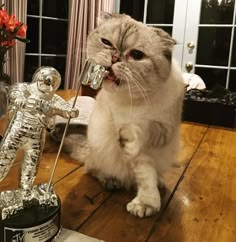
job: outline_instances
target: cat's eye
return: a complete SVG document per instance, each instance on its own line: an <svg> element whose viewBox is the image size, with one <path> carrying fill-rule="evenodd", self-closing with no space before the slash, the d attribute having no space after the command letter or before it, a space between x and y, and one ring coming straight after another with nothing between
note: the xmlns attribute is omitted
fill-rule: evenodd
<svg viewBox="0 0 236 242"><path fill-rule="evenodd" d="M104 44L109 46L112 47L112 43L108 40L104 38L101 38L102 43L104 43Z"/></svg>
<svg viewBox="0 0 236 242"><path fill-rule="evenodd" d="M129 52L129 56L135 60L141 60L145 55L143 52L135 49L134 49Z"/></svg>

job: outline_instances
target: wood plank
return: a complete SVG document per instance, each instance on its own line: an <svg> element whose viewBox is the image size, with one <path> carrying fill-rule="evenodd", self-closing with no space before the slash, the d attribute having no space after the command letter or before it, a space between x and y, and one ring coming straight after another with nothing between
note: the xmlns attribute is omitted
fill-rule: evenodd
<svg viewBox="0 0 236 242"><path fill-rule="evenodd" d="M236 238L236 157L236 151L235 147L236 141L236 132L228 130L214 128L210 128L205 137L197 152L194 156L189 167L168 208L156 225L156 229L148 242L166 241L170 242L174 241L189 242L209 241L220 242L234 242Z"/></svg>
<svg viewBox="0 0 236 242"><path fill-rule="evenodd" d="M134 197L134 192L129 192L122 191L113 194L110 199L107 199L98 211L83 225L79 229L79 231L90 236L99 238L107 241L118 242L145 241L149 234L159 215L158 214L152 217L143 219L138 218L131 215L125 210L126 203ZM167 182L168 191L162 199L162 207L165 207L165 203L167 202L169 197L181 175L187 163L188 163L205 133L207 128L206 126L187 124L183 124L181 132L183 145L182 146L181 154L179 158L179 165L172 168L166 177L170 178Z"/></svg>
<svg viewBox="0 0 236 242"><path fill-rule="evenodd" d="M55 184L55 189L60 198L62 202L62 219L61 219L63 227L70 229L75 230L85 222L91 215L110 195L109 193L104 191L104 190L98 181L94 178L90 176L85 174L83 167L81 167L66 177Z"/></svg>

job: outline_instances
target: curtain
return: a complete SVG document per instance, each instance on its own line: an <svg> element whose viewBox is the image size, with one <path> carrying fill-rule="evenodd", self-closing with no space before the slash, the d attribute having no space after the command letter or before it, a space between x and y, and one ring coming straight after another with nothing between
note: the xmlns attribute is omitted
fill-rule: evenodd
<svg viewBox="0 0 236 242"><path fill-rule="evenodd" d="M102 11L103 12L112 13L114 5L114 0L69 0L70 9L69 18L69 26L68 39L67 54L66 69L65 78L65 82L64 89L75 89L77 84L80 72L86 58L86 42L88 34L96 27L96 22Z"/></svg>
<svg viewBox="0 0 236 242"><path fill-rule="evenodd" d="M11 83L22 82L24 77L24 72L25 50L25 46L26 44L19 41L16 41L16 45L11 48L11 49L7 51L6 58L6 62L4 67L4 71L11 76ZM0 0L0 4L1 6L4 2L5 3L4 8L7 12L9 15L14 14L18 20L19 21L25 23L26 23L27 17L27 0Z"/></svg>

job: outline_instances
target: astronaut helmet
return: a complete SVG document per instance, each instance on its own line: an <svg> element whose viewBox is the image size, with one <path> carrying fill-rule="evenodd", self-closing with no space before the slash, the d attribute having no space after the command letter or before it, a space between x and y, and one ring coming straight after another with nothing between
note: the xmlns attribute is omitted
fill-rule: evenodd
<svg viewBox="0 0 236 242"><path fill-rule="evenodd" d="M32 82L33 83L37 82L37 87L41 92L48 93L55 93L55 92L59 87L61 83L61 76L59 72L54 68L49 66L42 66L35 71L33 75Z"/></svg>

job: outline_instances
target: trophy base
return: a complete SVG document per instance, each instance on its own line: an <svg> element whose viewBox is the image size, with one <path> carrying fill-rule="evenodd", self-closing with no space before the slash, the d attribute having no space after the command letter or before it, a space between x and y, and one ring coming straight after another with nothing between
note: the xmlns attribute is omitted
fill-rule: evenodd
<svg viewBox="0 0 236 242"><path fill-rule="evenodd" d="M61 205L59 197L57 197L57 206L48 206L36 204L28 207L25 207L12 216L8 216L7 218L3 219L0 218L0 241L3 242L49 242L53 241L58 236L61 229L60 218L60 211Z"/></svg>

